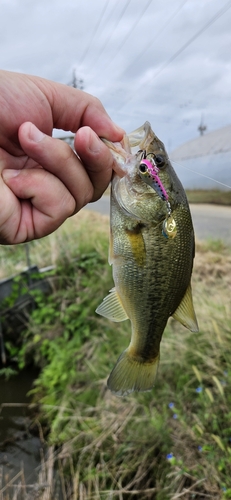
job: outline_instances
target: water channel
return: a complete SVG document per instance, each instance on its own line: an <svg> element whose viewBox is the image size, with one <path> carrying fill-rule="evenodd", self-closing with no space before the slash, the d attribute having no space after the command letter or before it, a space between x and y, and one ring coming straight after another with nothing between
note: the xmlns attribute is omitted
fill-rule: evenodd
<svg viewBox="0 0 231 500"><path fill-rule="evenodd" d="M28 393L33 387L33 382L37 375L36 371L32 369L27 369L12 377L7 382L4 378L0 378L0 492L2 487L17 475L20 471L24 471L24 478L26 483L33 483L36 479L41 462L41 452L43 445L39 438L38 430L33 424L32 412L29 408L30 400Z"/></svg>

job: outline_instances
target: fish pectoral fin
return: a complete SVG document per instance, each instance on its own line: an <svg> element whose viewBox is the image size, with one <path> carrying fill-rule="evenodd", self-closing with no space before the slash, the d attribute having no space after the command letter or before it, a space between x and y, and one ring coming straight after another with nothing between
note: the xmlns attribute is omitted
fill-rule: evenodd
<svg viewBox="0 0 231 500"><path fill-rule="evenodd" d="M126 396L134 391L148 391L152 389L155 380L159 362L159 354L150 362L134 357L129 354L129 347L120 356L107 381L108 388L117 396Z"/></svg>
<svg viewBox="0 0 231 500"><path fill-rule="evenodd" d="M172 316L176 320L180 322L180 323L191 331L194 332L198 332L199 330L196 315L194 309L192 296L191 285L189 285L183 298L180 304Z"/></svg>
<svg viewBox="0 0 231 500"><path fill-rule="evenodd" d="M96 310L96 313L105 317L115 322L119 322L128 319L127 313L125 311L122 305L118 294L115 288L115 287L110 290L110 294L106 296Z"/></svg>
<svg viewBox="0 0 231 500"><path fill-rule="evenodd" d="M144 266L146 258L146 252L144 239L142 233L142 224L140 223L136 225L136 227L132 230L126 230L126 234L129 241L133 256L138 266Z"/></svg>

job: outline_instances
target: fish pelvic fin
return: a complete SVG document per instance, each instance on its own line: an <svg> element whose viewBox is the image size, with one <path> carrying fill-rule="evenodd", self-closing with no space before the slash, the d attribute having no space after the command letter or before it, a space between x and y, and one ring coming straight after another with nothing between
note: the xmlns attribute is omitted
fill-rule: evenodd
<svg viewBox="0 0 231 500"><path fill-rule="evenodd" d="M96 312L96 313L105 317L115 322L119 322L128 319L127 313L125 311L121 302L118 294L115 288L115 287L110 290L109 295L108 295L104 298L102 303L97 307Z"/></svg>
<svg viewBox="0 0 231 500"><path fill-rule="evenodd" d="M120 356L107 381L108 388L116 395L121 397L126 396L135 391L148 391L152 389L155 380L159 362L159 355L151 362L143 361L139 358L129 355L129 347Z"/></svg>
<svg viewBox="0 0 231 500"><path fill-rule="evenodd" d="M194 309L192 296L191 285L189 285L183 298L180 304L172 316L176 320L177 320L184 326L193 332L197 332L200 330L199 329L196 316Z"/></svg>

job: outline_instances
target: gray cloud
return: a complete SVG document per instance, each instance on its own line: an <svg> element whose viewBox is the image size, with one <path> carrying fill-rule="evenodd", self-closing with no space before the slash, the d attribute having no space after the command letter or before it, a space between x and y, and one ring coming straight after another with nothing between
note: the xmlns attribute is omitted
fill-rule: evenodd
<svg viewBox="0 0 231 500"><path fill-rule="evenodd" d="M173 56L227 4L224 0L219 3L215 0L180 0L146 1L134 0L119 2L115 0L68 0L64 2L59 0L2 0L1 5L0 30L0 68L35 74L64 83L70 82L74 67L78 76L84 80L85 90L99 97L114 120L129 131L139 126L147 119L151 121L153 128L171 149L198 135L197 129L202 115L210 131L230 123L231 73L230 48L231 44L231 8L195 39L177 57Z"/></svg>

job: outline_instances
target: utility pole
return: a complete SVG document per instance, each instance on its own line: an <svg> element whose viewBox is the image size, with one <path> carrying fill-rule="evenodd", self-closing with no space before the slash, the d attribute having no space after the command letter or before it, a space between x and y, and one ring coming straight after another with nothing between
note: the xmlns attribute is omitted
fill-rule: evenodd
<svg viewBox="0 0 231 500"><path fill-rule="evenodd" d="M76 69L74 67L73 72L72 80L68 85L73 87L74 88L82 90L84 89L84 84L83 79L77 77L76 73Z"/></svg>
<svg viewBox="0 0 231 500"><path fill-rule="evenodd" d="M203 117L201 117L201 122L199 126L198 125L198 129L199 131L201 136L204 135L205 130L206 132L207 126L203 124Z"/></svg>

